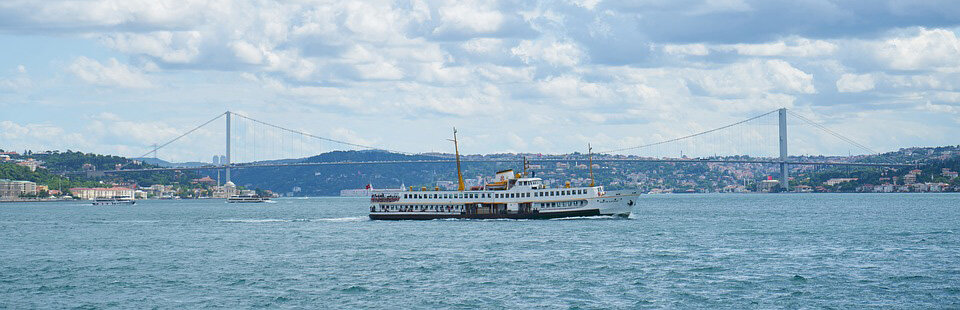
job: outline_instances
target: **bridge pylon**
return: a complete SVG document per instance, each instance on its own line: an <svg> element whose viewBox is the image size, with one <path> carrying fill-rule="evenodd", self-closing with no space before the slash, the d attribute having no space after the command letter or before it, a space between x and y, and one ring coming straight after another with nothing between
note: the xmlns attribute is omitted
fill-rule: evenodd
<svg viewBox="0 0 960 310"><path fill-rule="evenodd" d="M779 120L779 139L780 161L779 165L780 167L780 182L781 188L785 191L789 191L789 179L788 174L789 169L787 163L788 150L787 147L787 125L786 121L787 117L787 108L781 108L778 110Z"/></svg>
<svg viewBox="0 0 960 310"><path fill-rule="evenodd" d="M225 145L225 163L223 163L225 166L225 183L231 181L231 125L231 112L226 110L225 114L226 118L225 119L226 136Z"/></svg>

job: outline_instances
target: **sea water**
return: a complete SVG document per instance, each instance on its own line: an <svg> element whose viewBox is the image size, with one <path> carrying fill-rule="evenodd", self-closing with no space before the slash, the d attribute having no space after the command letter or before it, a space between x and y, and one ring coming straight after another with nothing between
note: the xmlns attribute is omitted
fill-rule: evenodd
<svg viewBox="0 0 960 310"><path fill-rule="evenodd" d="M597 217L556 220L496 220L368 221L368 202L360 198L277 199L269 204L229 204L219 200L141 201L134 206L92 206L84 202L0 204L0 308L334 308L464 308L624 309L643 308L916 308L960 308L960 194L698 194L642 196L629 219Z"/></svg>

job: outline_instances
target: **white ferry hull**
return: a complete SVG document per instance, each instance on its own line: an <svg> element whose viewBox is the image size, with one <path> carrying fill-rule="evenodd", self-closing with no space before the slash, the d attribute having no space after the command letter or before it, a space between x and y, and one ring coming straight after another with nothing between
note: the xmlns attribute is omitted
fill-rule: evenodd
<svg viewBox="0 0 960 310"><path fill-rule="evenodd" d="M628 217L636 204L639 194L630 193L628 194L617 194L586 199L586 205L566 208L536 209L527 212L518 212L507 210L496 211L491 213L480 213L465 211L456 212L416 211L388 212L370 212L369 217L373 220L423 220L446 219L548 219L572 217L607 216Z"/></svg>

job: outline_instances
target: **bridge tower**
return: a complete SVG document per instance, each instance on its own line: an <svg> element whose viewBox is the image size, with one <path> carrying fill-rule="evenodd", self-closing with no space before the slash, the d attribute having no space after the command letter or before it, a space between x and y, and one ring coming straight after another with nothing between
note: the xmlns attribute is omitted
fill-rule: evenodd
<svg viewBox="0 0 960 310"><path fill-rule="evenodd" d="M226 166L225 171L225 178L226 182L224 184L231 181L231 168L230 170L231 162L231 112L227 110L226 115L226 123L225 158L225 163L221 163Z"/></svg>
<svg viewBox="0 0 960 310"><path fill-rule="evenodd" d="M779 165L780 167L780 178L781 188L785 191L789 191L789 183L787 159L787 124L786 126L787 111L785 107L778 110L779 120L779 139L780 161Z"/></svg>

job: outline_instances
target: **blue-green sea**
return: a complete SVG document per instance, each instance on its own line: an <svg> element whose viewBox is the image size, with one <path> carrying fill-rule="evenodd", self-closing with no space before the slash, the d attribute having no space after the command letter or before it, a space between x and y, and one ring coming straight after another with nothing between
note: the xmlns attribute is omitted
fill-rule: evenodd
<svg viewBox="0 0 960 310"><path fill-rule="evenodd" d="M361 198L276 199L273 204L228 204L219 200L141 201L134 206L93 206L82 203L0 203L0 308L163 309L233 308L408 309L589 309L714 308L921 309L960 308L960 194L700 194L694 195L644 195L629 219L598 217L557 220L455 220L383 222L366 220L367 202Z"/></svg>

